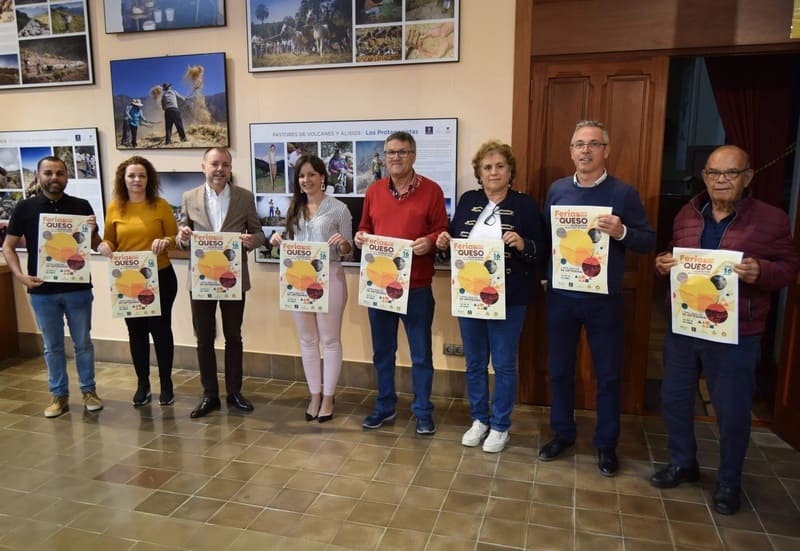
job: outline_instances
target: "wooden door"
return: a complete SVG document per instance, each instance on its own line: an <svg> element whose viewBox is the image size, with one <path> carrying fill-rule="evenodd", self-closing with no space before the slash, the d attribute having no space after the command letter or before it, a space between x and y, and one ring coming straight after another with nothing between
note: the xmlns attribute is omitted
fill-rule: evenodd
<svg viewBox="0 0 800 551"><path fill-rule="evenodd" d="M558 178L574 173L574 166L569 155L569 145L576 123L583 119L601 120L606 124L610 134L611 150L607 166L610 173L637 188L644 203L649 220L655 227L658 207L669 60L665 55L622 60L583 60L533 62L531 68L531 103L529 107L527 166L528 193L543 205L549 185ZM626 256L624 284L625 318L625 345L622 378L622 411L640 414L643 410L653 276L653 254L643 255L629 252ZM543 300L530 309L520 348L519 365L520 375L519 400L525 403L550 404L550 396ZM595 409L595 382L589 348L584 335L577 351L576 390L576 409Z"/></svg>
<svg viewBox="0 0 800 551"><path fill-rule="evenodd" d="M800 449L800 384L800 274L798 274L793 284L788 287L783 327L781 353L779 360L779 364L773 426L773 431L795 448ZM800 215L795 222L794 240L796 248L800 251Z"/></svg>

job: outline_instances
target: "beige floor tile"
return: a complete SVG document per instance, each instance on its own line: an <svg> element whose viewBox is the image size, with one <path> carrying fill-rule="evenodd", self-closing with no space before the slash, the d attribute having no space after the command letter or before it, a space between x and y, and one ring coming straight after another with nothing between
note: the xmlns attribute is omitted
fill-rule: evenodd
<svg viewBox="0 0 800 551"><path fill-rule="evenodd" d="M323 426L302 420L307 401L306 383L246 377L244 391L257 407L251 416L225 409L197 421L188 418L201 392L197 371L175 370L176 406L131 408L129 399L137 383L130 365L98 364L97 375L106 407L100 415L85 415L76 399L70 412L57 419L45 419L41 413L48 400L46 371L38 358L0 369L0 549L119 549L129 551L275 549L297 551L407 550L618 549L628 551L771 548L784 551L800 548L800 455L764 427L755 428L745 464L742 511L732 516L718 515L710 506L718 457L718 430L713 423L696 422L702 482L662 491L649 486L648 478L668 457L664 422L654 417L624 416L620 447L621 469L617 478L600 477L591 440L595 420L592 412L578 412L579 439L575 448L556 461L544 464L535 457L539 446L549 438L547 407L517 406L511 445L495 456L461 446L460 439L470 420L466 401L436 396L438 433L432 438L415 436L409 395L400 395L398 422L376 431L364 431L359 424L372 407L375 393L353 388L339 389L335 421ZM300 365L289 357L296 373Z"/></svg>

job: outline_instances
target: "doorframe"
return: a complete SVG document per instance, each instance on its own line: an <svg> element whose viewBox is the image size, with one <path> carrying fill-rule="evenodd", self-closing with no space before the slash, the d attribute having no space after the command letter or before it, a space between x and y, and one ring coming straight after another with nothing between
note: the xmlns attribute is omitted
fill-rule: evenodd
<svg viewBox="0 0 800 551"><path fill-rule="evenodd" d="M534 18L534 7L537 2L529 0L515 0L515 29L513 75L511 147L516 158L527 160L533 135L529 134L532 92L531 69L534 62L565 61L576 58L576 54L536 56L532 49L532 30ZM689 48L674 48L630 51L615 53L600 52L581 54L580 59L595 58L599 61L610 58L623 59L633 59L643 56L666 55L670 57L703 56L718 56L744 54L769 54L800 53L800 41L789 42L765 44L736 44ZM523 182L525 189L518 190L532 194L540 191L530 179L530 167L527 161L518 164L516 182ZM784 341L779 359L778 375L790 367L782 365L789 361L786 355L788 348ZM796 212L796 219L792 221L795 227L800 228L800 212ZM796 234L795 241L800 239Z"/></svg>

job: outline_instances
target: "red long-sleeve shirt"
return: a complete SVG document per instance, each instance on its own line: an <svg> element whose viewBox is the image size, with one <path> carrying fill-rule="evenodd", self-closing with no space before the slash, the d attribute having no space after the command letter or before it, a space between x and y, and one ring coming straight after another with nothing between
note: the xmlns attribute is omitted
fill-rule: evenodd
<svg viewBox="0 0 800 551"><path fill-rule="evenodd" d="M434 271L435 243L440 233L448 230L448 223L443 192L439 185L417 173L413 176L420 184L408 195L402 199L396 198L390 186L388 177L379 180L367 189L361 219L358 230L376 235L413 240L423 237L430 239L432 246L430 253L421 256L415 255L412 263L410 288L426 287L431 284Z"/></svg>

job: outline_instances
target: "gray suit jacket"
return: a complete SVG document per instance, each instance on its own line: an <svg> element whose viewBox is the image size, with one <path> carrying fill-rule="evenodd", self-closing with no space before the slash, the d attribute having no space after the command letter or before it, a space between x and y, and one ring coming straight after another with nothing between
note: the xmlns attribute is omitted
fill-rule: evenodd
<svg viewBox="0 0 800 551"><path fill-rule="evenodd" d="M255 206L254 196L250 191L234 185L228 184L230 188L230 203L227 214L222 224L221 231L228 232L250 233L254 236L256 248L264 245L266 238L261 226ZM207 187L203 184L183 194L179 226L189 226L194 231L213 231L206 207L205 191ZM247 254L247 250L243 248L244 254L242 261L242 285L244 291L249 291L250 283ZM184 248L183 244L178 239L178 248Z"/></svg>

